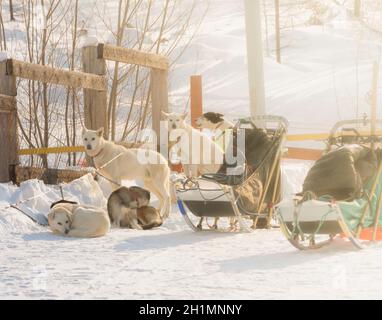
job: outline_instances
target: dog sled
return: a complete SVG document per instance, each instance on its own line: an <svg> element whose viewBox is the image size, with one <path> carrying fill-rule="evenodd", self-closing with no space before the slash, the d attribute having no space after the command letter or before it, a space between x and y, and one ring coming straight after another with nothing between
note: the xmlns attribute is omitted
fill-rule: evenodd
<svg viewBox="0 0 382 320"><path fill-rule="evenodd" d="M371 121L359 120L343 121L335 125L327 142L327 150L323 157L317 161L308 174L303 187L303 193L292 199L285 199L277 206L276 211L282 232L293 246L300 250L317 249L330 244L336 238L340 237L349 241L356 247L362 249L368 244L382 240L382 166L380 154L380 150L376 148L382 141L382 135L359 132L359 128L365 128L371 125ZM376 122L382 124L381 119Z"/></svg>
<svg viewBox="0 0 382 320"><path fill-rule="evenodd" d="M217 174L211 174L195 178L187 178L178 175L173 181L178 207L181 214L188 226L195 232L206 231L232 231L250 232L258 228L269 228L274 217L274 204L280 200L281 188L281 171L280 167L283 143L287 131L288 123L283 117L265 116L254 119L241 119L237 123L233 131L245 130L245 151L236 146L237 155L241 152L244 159L243 173L238 175L228 175L225 165ZM266 130L258 129L255 124L257 120L266 125ZM211 219L215 221L213 225Z"/></svg>

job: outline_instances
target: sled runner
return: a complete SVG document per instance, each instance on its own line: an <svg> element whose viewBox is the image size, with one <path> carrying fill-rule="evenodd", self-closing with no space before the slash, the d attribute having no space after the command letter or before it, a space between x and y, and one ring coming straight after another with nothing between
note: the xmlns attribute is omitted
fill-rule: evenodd
<svg viewBox="0 0 382 320"><path fill-rule="evenodd" d="M269 228L274 214L274 204L278 202L280 197L280 183L281 177L280 164L282 152L282 144L284 140L288 125L287 121L280 117L265 116L254 119L254 121L261 121L267 125L267 130L258 129L252 119L240 119L233 130L245 129L245 151L237 147L237 155L240 151L245 159L244 173L237 175L227 175L227 166L223 165L219 173L206 175L201 177L189 178L178 176L173 180L179 210L189 227L194 231L239 231L249 232L259 228ZM211 226L211 219L216 222Z"/></svg>
<svg viewBox="0 0 382 320"><path fill-rule="evenodd" d="M382 240L382 165L379 151L371 147L382 141L382 136L365 134L350 126L360 127L369 125L371 121L358 120L339 122L332 131L329 139L327 152L313 167L308 174L303 187L303 193L292 199L285 199L278 205L276 210L281 229L292 245L301 250L317 249L329 244L338 236L349 240L358 248L362 249L368 243Z"/></svg>

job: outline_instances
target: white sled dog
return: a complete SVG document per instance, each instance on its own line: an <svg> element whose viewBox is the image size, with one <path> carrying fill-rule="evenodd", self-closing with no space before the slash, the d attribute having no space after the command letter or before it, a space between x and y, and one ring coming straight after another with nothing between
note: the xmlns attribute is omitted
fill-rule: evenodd
<svg viewBox="0 0 382 320"><path fill-rule="evenodd" d="M189 177L197 177L204 174L213 173L217 173L224 161L224 151L213 141L205 134L187 124L185 120L186 116L173 113L170 114L163 112L163 115L168 122L168 129L170 133L170 142L177 142L171 147L176 149L177 153L181 156L181 162L183 166L185 174Z"/></svg>
<svg viewBox="0 0 382 320"><path fill-rule="evenodd" d="M91 206L82 205L67 203L62 203L54 206L49 213L48 218L50 229L55 233L70 237L87 238L100 237L106 235L110 229L110 222L108 214L105 210Z"/></svg>
<svg viewBox="0 0 382 320"><path fill-rule="evenodd" d="M110 141L103 139L103 128L96 131L90 130L84 128L82 134L83 142L87 155L93 158L96 167L102 175L111 180L112 189L115 190L121 186L122 180L140 180L144 183L144 187L155 195L160 200L160 206L159 210L162 218L165 219L169 217L171 204L170 195L170 170L166 160L162 155L155 151L147 149L129 149Z"/></svg>

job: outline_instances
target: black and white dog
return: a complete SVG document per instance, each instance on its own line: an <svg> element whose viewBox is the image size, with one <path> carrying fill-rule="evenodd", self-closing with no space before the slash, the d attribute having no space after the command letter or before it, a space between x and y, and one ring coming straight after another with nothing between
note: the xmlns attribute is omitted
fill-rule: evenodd
<svg viewBox="0 0 382 320"><path fill-rule="evenodd" d="M197 128L202 130L206 130L210 131L213 135L213 139L215 143L219 145L225 152L230 142L225 141L225 130L232 129L236 126L231 122L224 119L224 115L219 113L209 112L204 114L199 118L197 119L196 124Z"/></svg>
<svg viewBox="0 0 382 320"><path fill-rule="evenodd" d="M227 129L232 129L234 126L234 124L224 119L224 115L219 113L211 112L209 112L204 114L199 118L197 119L196 124L199 129L207 129L213 132L220 130L224 132Z"/></svg>

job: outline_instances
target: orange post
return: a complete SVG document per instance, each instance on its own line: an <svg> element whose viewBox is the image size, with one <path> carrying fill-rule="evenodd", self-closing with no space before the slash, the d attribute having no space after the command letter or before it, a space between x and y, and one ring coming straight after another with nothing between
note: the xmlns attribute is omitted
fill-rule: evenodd
<svg viewBox="0 0 382 320"><path fill-rule="evenodd" d="M193 75L195 76L191 76L190 83L190 90L191 112L191 123L194 128L196 125L196 121L199 117L203 115L203 106L202 85L202 76L200 75Z"/></svg>

